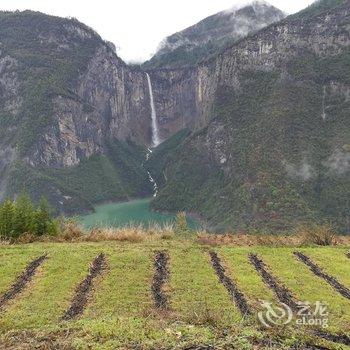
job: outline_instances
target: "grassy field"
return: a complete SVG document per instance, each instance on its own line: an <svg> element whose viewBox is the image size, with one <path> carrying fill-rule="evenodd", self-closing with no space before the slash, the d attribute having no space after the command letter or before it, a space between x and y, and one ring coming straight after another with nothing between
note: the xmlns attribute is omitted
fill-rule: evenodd
<svg viewBox="0 0 350 350"><path fill-rule="evenodd" d="M278 303L277 293L263 279L249 259L249 254L253 253L263 260L267 270L287 289L295 300L327 303L329 312L327 333L350 336L350 300L341 294L324 279L317 276L303 263L294 256L293 252L297 250L307 255L328 275L335 277L342 286L350 289L350 260L347 256L350 247L289 248L212 246L201 245L191 240L162 240L158 242L39 243L24 245L0 245L0 349L30 349L34 348L83 349L150 348L162 349L195 347L201 344L213 345L217 348L258 349L272 348L281 349L350 349L346 345L316 337L314 333L315 327L300 326L294 323L266 328L258 321L258 312L263 310L261 300ZM91 262L99 253L104 253L105 266L91 282L91 289L87 290L87 299L79 316L71 320L63 321L62 316L70 305L79 284L87 276ZM249 316L242 315L236 299L227 291L227 283L220 283L212 264L209 251L217 253L225 274L245 299L251 311ZM166 278L160 287L160 292L166 296L167 304L156 308L154 297L155 255L157 251L165 252L168 257ZM1 306L1 297L8 291L30 262L44 254L48 255L21 291Z"/></svg>

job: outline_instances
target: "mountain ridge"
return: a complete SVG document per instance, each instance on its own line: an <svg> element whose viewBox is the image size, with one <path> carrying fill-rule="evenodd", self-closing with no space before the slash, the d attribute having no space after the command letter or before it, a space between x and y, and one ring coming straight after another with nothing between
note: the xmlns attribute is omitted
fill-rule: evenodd
<svg viewBox="0 0 350 350"><path fill-rule="evenodd" d="M1 183L0 192L2 198L12 197L25 189L36 200L42 195L47 196L58 212L92 210L92 204L102 200L121 200L153 193L147 179L147 175L139 160L143 153L135 144L148 145L151 141L149 94L146 75L141 69L127 66L101 37L88 27L73 19L64 19L31 11L0 14L0 40L1 44L0 69L2 76L0 83L1 102L0 129L3 156L0 162ZM94 177L96 181L90 184L103 193L98 197L91 191L84 191L84 182L89 182ZM119 153L124 160L113 159L110 154L111 144L119 146ZM93 163L106 171L105 177L93 174ZM76 169L64 175L68 178L61 180L59 174L67 168ZM129 163L134 165L131 175L123 177L124 169L130 169ZM82 163L90 170L90 175L79 170ZM144 174L142 187L136 184ZM124 152L130 155L130 160L123 157ZM135 168L135 159L140 165ZM55 169L54 175L50 169Z"/></svg>
<svg viewBox="0 0 350 350"><path fill-rule="evenodd" d="M94 204L107 201L120 201L152 195L152 189L146 170L153 170L161 188L159 195L151 204L154 209L162 211L186 211L199 213L218 231L230 229L289 230L301 221L330 220L341 230L349 230L348 172L350 141L346 132L349 128L347 117L349 82L347 65L349 32L346 26L350 1L324 0L308 9L238 40L233 44L221 49L219 53L193 66L153 68L146 69L151 77L161 139L167 141L154 151L145 167L146 148L152 141L150 94L145 67L129 67L115 53L112 47L92 31L71 20L56 18L31 12L0 15L0 98L1 108L0 195L14 197L25 189L36 200L44 193L59 213L70 213L92 210ZM34 25L36 29L28 34L27 28Z"/></svg>
<svg viewBox="0 0 350 350"><path fill-rule="evenodd" d="M218 56L198 66L191 79L197 82L197 101L205 101L206 106L202 107L203 122L206 126L188 138L166 169L167 183L153 204L156 210L182 210L198 212L221 230L227 228L279 230L290 229L299 222L314 220L330 220L341 230L349 231L349 153L349 137L344 130L349 130L347 93L348 89L347 60L349 33L346 24L349 13L349 1L310 19L289 18L242 40ZM299 101L293 100L293 94L298 95ZM266 125L262 124L261 120L266 120Z"/></svg>
<svg viewBox="0 0 350 350"><path fill-rule="evenodd" d="M161 68L173 68L196 65L202 60L210 56L214 56L223 48L246 36L250 33L257 31L271 23L279 21L286 16L283 12L264 1L251 1L244 5L239 6L235 9L221 11L204 19L197 23L164 39L157 52L151 59L143 64L144 69Z"/></svg>

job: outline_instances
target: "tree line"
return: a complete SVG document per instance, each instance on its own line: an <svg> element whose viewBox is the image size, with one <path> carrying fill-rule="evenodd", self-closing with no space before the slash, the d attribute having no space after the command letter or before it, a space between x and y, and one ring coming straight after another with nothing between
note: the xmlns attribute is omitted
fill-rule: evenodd
<svg viewBox="0 0 350 350"><path fill-rule="evenodd" d="M42 198L38 204L39 205L35 205L27 194L22 194L15 200L7 200L0 204L0 237L7 239L15 239L24 234L32 234L37 236L50 235L58 234L59 225L58 220L52 217L50 207L46 199Z"/></svg>

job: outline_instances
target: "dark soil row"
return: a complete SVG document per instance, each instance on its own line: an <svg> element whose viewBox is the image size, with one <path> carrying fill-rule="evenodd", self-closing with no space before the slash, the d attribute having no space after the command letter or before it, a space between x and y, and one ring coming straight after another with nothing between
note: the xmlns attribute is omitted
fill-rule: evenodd
<svg viewBox="0 0 350 350"><path fill-rule="evenodd" d="M90 266L88 274L84 280L80 283L76 289L75 294L72 300L70 307L67 309L62 317L63 320L70 320L80 316L83 312L88 302L89 295L92 289L94 279L102 273L102 272L107 266L105 255L101 253L94 259Z"/></svg>
<svg viewBox="0 0 350 350"><path fill-rule="evenodd" d="M167 253L163 251L158 251L155 253L154 264L155 271L152 284L152 292L156 308L164 309L168 308L168 298L164 290L164 287L169 277L169 269L168 267L169 257Z"/></svg>
<svg viewBox="0 0 350 350"><path fill-rule="evenodd" d="M182 350L216 350L216 348L214 346L210 345L204 345L198 344L200 345L195 345L183 348Z"/></svg>
<svg viewBox="0 0 350 350"><path fill-rule="evenodd" d="M34 277L38 269L47 258L47 256L43 255L36 259L31 262L26 268L23 272L16 280L9 290L4 293L0 298L0 311L4 307L6 303L13 299L25 289L28 284Z"/></svg>
<svg viewBox="0 0 350 350"><path fill-rule="evenodd" d="M314 331L314 334L319 337L332 342L337 343L338 343L350 346L350 337L346 335L342 335L332 334L327 332L323 330L319 330L319 329Z"/></svg>
<svg viewBox="0 0 350 350"><path fill-rule="evenodd" d="M222 283L232 297L235 303L239 309L242 315L250 315L251 311L247 301L244 295L238 288L234 282L227 276L224 268L221 263L220 259L215 252L211 251L210 254L212 264L215 271L219 279L220 283Z"/></svg>
<svg viewBox="0 0 350 350"><path fill-rule="evenodd" d="M304 254L300 252L294 252L295 256L302 262L309 267L310 270L317 276L323 279L327 282L344 297L348 299L350 299L350 290L342 284L341 283L337 281L337 279L331 276L326 273L315 263L307 256Z"/></svg>
<svg viewBox="0 0 350 350"><path fill-rule="evenodd" d="M299 350L331 350L330 348L322 346L314 345L306 345L301 348L299 346ZM297 350L297 348L293 348L290 350Z"/></svg>
<svg viewBox="0 0 350 350"><path fill-rule="evenodd" d="M280 282L277 279L271 272L269 272L267 267L263 260L259 258L256 254L250 254L249 259L252 264L256 270L261 276L266 285L270 287L273 290L279 301L289 306L293 311L299 311L298 305L296 300L288 289Z"/></svg>

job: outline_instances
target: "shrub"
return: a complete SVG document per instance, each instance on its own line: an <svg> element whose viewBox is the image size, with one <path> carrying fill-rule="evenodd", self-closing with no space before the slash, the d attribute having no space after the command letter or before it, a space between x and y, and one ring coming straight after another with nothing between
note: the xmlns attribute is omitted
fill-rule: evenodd
<svg viewBox="0 0 350 350"><path fill-rule="evenodd" d="M175 233L178 234L185 234L189 232L189 228L188 228L186 216L185 212L181 212L177 214L175 222Z"/></svg>
<svg viewBox="0 0 350 350"><path fill-rule="evenodd" d="M313 244L321 246L326 246L333 245L337 244L336 235L333 228L330 224L308 224L310 225L305 225L298 227L295 234L301 238L303 244L308 245Z"/></svg>
<svg viewBox="0 0 350 350"><path fill-rule="evenodd" d="M84 230L80 224L74 219L69 219L62 221L62 226L60 231L59 238L63 241L73 241L78 240L85 234Z"/></svg>

